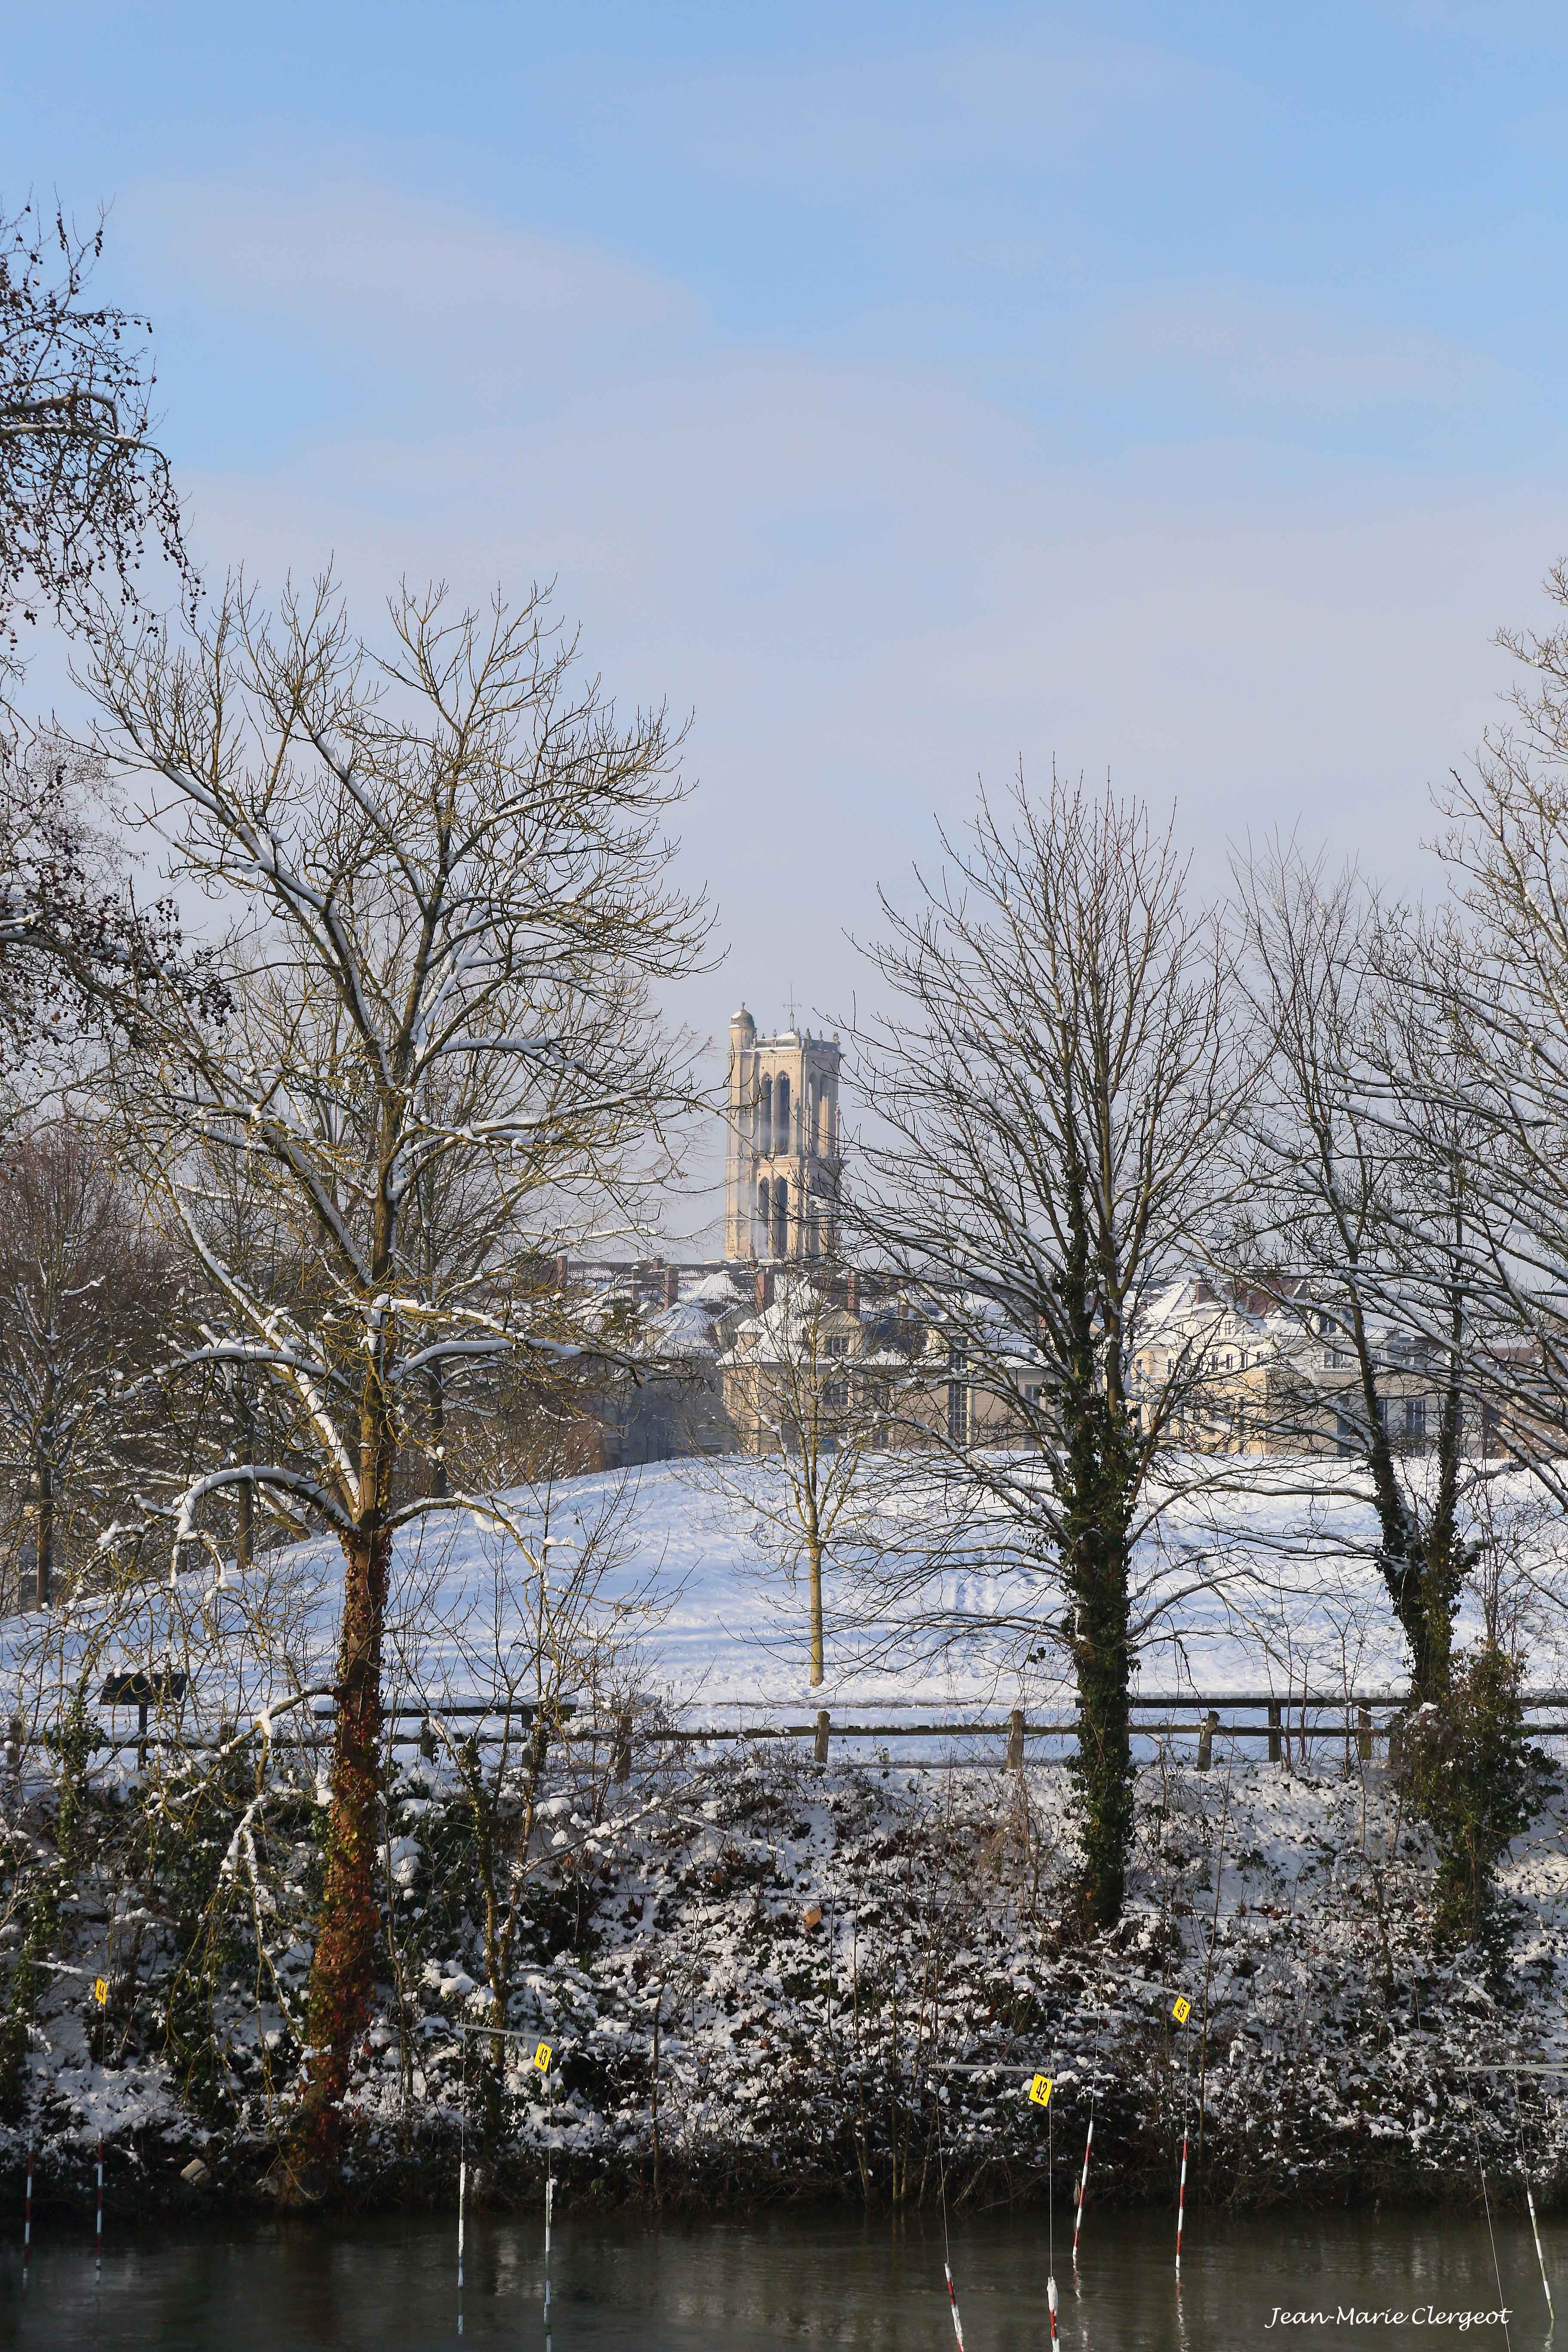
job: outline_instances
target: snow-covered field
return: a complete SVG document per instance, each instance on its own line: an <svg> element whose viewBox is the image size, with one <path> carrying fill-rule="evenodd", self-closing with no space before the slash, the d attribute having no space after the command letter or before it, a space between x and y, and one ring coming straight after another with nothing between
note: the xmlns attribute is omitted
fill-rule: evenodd
<svg viewBox="0 0 1568 2352"><path fill-rule="evenodd" d="M615 1643L616 1686L655 1694L690 1721L734 1722L822 1706L865 1720L902 1709L1068 1711L1071 1699L1061 1646L1050 1637L1063 1603L1052 1576L1007 1565L1002 1534L968 1544L963 1562L888 1601L860 1586L853 1556L826 1566L827 1676L820 1690L807 1684L805 1582L781 1554L774 1528L779 1476L766 1463L671 1464L574 1479L507 1497L508 1528L466 1510L429 1520L400 1538L393 1577L388 1694L453 1701L489 1696L537 1636L535 1612L543 1591L567 1643ZM1136 1613L1142 1636L1135 1686L1142 1694L1399 1692L1406 1679L1403 1643L1371 1552L1375 1523L1352 1476L1321 1462L1308 1465L1259 1465L1255 1490L1174 1508L1140 1548ZM76 1677L165 1659L188 1670L195 1715L235 1717L331 1678L342 1562L332 1540L273 1552L245 1580L212 1565L131 1589L118 1600L6 1620L0 1627L0 1702L47 1717ZM1559 1531L1516 1481L1487 1489L1509 1612L1536 1689L1568 1685L1568 1576ZM942 1517L939 1495L893 1493L879 1518L883 1553L909 1570ZM1462 1638L1482 1630L1479 1587L1465 1595Z"/></svg>

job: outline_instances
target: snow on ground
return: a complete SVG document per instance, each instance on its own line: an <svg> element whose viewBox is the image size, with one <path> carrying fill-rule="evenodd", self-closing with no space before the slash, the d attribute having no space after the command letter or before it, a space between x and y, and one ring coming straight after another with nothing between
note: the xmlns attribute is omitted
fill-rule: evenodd
<svg viewBox="0 0 1568 2352"><path fill-rule="evenodd" d="M1023 2181L1040 2158L1021 2084L1046 2063L1071 2099L1100 2098L1111 2178L1125 2190L1167 2175L1184 2082L1167 2014L1174 1983L1204 2018L1208 2111L1226 2173L1244 2198L1445 2187L1482 2138L1489 2163L1512 2161L1513 2122L1478 2100L1468 2068L1512 2053L1557 2062L1568 2054L1560 1986L1568 1954L1568 1835L1559 1798L1516 1843L1500 1874L1510 1932L1506 1988L1489 1983L1479 1954L1436 1959L1426 1938L1431 1869L1388 1773L1326 1742L1310 1757L1195 1774L1185 1758L1145 1749L1124 1927L1084 1948L1060 1939L1074 1859L1069 1790L1061 1772L947 1774L938 1741L812 1765L804 1746L765 1741L723 1749L647 1740L603 1815L578 1751L554 1749L540 1857L542 1926L521 1945L510 2011L520 2032L555 2039L579 2072L563 2072L554 2146L584 2179L640 2179L647 2159L649 1989L668 1999L660 2075L665 2159L689 2178L852 2187L857 2131L912 2098L931 2123L915 1987L942 1982L931 2047L953 2063L950 2152ZM804 1601L769 1556L764 1522L777 1469L671 1464L513 1497L510 1535L465 1513L405 1538L395 1564L387 1660L389 1696L485 1697L528 1648L542 1551L559 1607L585 1561L603 1560L599 1618L621 1604L629 1681L683 1707L689 1725L807 1717L820 1701L843 1720L942 1719L1067 1699L1050 1659L1022 1668L998 1616L1059 1617L1061 1596L977 1543L943 1593L967 1639L935 1654L911 1640L911 1603L851 1623L843 1568L830 1570L829 1679L819 1693L805 1682ZM309 1957L305 1853L279 1835L254 1914L272 1973L225 1964L213 2005L234 2117L213 2137L178 2080L163 2022L178 1943L160 1898L103 1862L62 1902L26 2062L56 2161L148 2132L147 2173L174 2180L192 2148L262 2147L294 2079ZM1373 1525L1349 1478L1317 1465L1310 1559L1293 1539L1303 1512L1285 1474L1215 1514L1186 1505L1139 1557L1147 1691L1401 1688L1405 1661L1370 1551ZM236 1718L331 1678L340 1560L330 1543L272 1553L246 1579L194 1573L91 1606L0 1625L0 1677L47 1724L73 1683L165 1656L192 1674L198 1719ZM386 1863L415 2006L416 2060L405 2077L389 1994L357 2063L353 2104L389 2149L408 2121L448 2139L464 2102L457 2030L484 2001L458 1801L444 1763L404 1748L389 1793ZM1536 1687L1566 1684L1556 1539L1517 1488L1494 1497ZM1568 2164L1568 2116L1527 2084L1527 2133L1542 2179ZM911 1559L941 1518L937 1496L904 1494L896 1504ZM525 2142L537 2147L538 2100L521 2056L513 2090ZM550 1923L560 1889L574 1891L582 1931L563 1948ZM275 1780L309 1800L310 1759L294 1756ZM117 1983L114 2019L99 2018L89 1990L100 1973Z"/></svg>
<svg viewBox="0 0 1568 2352"><path fill-rule="evenodd" d="M684 1462L581 1477L508 1497L510 1532L468 1510L430 1519L400 1536L394 1575L387 1668L388 1694L455 1700L489 1696L526 1647L542 1558L558 1610L570 1612L572 1579L603 1572L582 1622L608 1627L623 1648L618 1681L659 1695L693 1721L735 1722L822 1706L868 1721L897 1710L1071 1712L1062 1648L1041 1634L1061 1617L1062 1598L1051 1577L1007 1564L1000 1525L931 1585L872 1606L856 1590L852 1563L827 1563L827 1681L816 1690L806 1680L805 1582L779 1559L767 1517L780 1493L775 1466L732 1460L720 1466ZM1405 1650L1371 1552L1375 1523L1350 1473L1320 1462L1308 1465L1259 1465L1252 1491L1176 1506L1140 1548L1138 1608L1144 1636L1137 1687L1148 1694L1399 1692L1405 1681ZM165 1659L188 1671L197 1715L241 1717L331 1677L342 1563L334 1541L324 1539L268 1554L246 1579L212 1569L137 1587L119 1601L9 1619L0 1625L0 1701L49 1720L77 1677ZM1568 1575L1555 1528L1537 1519L1529 1493L1504 1480L1490 1494L1534 1688L1568 1686ZM896 1492L881 1512L882 1543L904 1563L917 1562L942 1513L936 1487ZM1479 1598L1465 1599L1463 1636L1481 1631ZM950 1641L921 1630L936 1597Z"/></svg>

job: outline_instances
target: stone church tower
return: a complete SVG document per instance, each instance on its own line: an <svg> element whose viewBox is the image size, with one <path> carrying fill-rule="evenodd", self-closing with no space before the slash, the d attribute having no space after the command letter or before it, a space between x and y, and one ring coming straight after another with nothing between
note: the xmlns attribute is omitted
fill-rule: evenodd
<svg viewBox="0 0 1568 2352"><path fill-rule="evenodd" d="M838 1039L821 1039L793 1028L769 1037L759 1036L752 1017L742 1004L731 1023L727 1121L725 1252L728 1260L815 1258L836 1248L839 1166L838 1092L841 1055Z"/></svg>

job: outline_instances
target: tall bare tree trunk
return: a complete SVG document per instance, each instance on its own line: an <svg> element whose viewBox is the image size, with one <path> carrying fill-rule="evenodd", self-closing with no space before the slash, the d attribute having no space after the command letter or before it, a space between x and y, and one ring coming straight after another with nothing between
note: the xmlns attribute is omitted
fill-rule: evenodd
<svg viewBox="0 0 1568 2352"><path fill-rule="evenodd" d="M379 1527L344 1538L345 1586L336 1696L337 1714L325 1876L308 2000L308 2034L313 2054L292 2141L303 2186L311 2187L317 2169L336 2166L353 2049L370 2017L380 1908L374 1875L379 1830L382 1641L386 1593L388 1544Z"/></svg>
<svg viewBox="0 0 1568 2352"><path fill-rule="evenodd" d="M822 1685L825 1673L825 1644L824 1634L822 1546L816 1542L809 1546L810 1685L814 1687Z"/></svg>
<svg viewBox="0 0 1568 2352"><path fill-rule="evenodd" d="M388 1394L386 1360L377 1355L367 1377L361 1420L361 1522L342 1541L345 1578L336 1693L336 1721L325 1877L308 1999L308 2031L313 2057L292 2141L298 2176L308 2189L321 2168L336 2168L353 2051L371 2016L380 1908L375 1870L379 1838L382 1711L382 1661L390 1548L385 1524L396 1452L396 1433Z"/></svg>

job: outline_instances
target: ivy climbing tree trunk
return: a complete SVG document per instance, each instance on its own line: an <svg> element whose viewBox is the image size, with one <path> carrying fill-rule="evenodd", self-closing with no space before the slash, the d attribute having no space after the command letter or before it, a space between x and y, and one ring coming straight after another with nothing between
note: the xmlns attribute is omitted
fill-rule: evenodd
<svg viewBox="0 0 1568 2352"><path fill-rule="evenodd" d="M1183 862L1136 804L1052 782L1037 803L1020 784L1003 811L983 797L972 828L910 914L884 902L890 935L872 958L892 1003L883 1024L854 1032L858 1076L877 1126L860 1153L849 1211L861 1236L920 1303L932 1332L900 1391L916 1473L940 1490L929 1549L944 1566L962 1559L972 1534L994 1568L998 1545L1028 1581L1033 1606L998 1606L996 1632L1011 1637L1020 1678L1066 1654L1078 1689L1078 1751L1073 1763L1083 1926L1103 1930L1121 1916L1134 1820L1128 1696L1136 1658L1167 1608L1150 1538L1219 1467L1181 1442L1206 1409L1212 1339L1226 1302L1183 1283L1217 1213L1228 1171L1225 1150L1246 1075L1229 1045L1226 963L1215 925L1184 908ZM904 1617L945 1644L958 1626L922 1559L910 1569L881 1557L872 1576L902 1588Z"/></svg>

